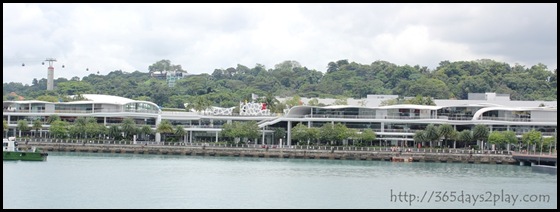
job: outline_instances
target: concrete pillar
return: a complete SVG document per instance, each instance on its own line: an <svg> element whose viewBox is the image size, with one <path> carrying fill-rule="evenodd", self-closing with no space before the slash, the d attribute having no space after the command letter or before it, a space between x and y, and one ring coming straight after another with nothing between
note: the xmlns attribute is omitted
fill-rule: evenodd
<svg viewBox="0 0 560 212"><path fill-rule="evenodd" d="M266 131L265 133L265 127L263 127L262 132L262 142L261 142L263 146L265 143L265 135Z"/></svg>
<svg viewBox="0 0 560 212"><path fill-rule="evenodd" d="M216 139L215 141L217 144L219 136L219 131L216 131Z"/></svg>
<svg viewBox="0 0 560 212"><path fill-rule="evenodd" d="M287 129L288 127L287 134L286 143L289 147L291 144L291 133L292 123L293 122L289 121L287 123Z"/></svg>

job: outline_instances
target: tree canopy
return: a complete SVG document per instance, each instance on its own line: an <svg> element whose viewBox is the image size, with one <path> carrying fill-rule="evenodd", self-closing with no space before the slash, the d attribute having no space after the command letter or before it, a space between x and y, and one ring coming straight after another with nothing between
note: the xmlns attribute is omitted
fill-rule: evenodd
<svg viewBox="0 0 560 212"><path fill-rule="evenodd" d="M553 101L557 99L557 71L549 69L541 63L528 67L517 64L513 65L488 59L455 62L443 61L434 70L418 65L398 65L385 61L376 61L370 64L361 64L345 60L329 62L324 70L311 70L296 61L284 61L269 69L260 64L250 67L239 64L235 67L216 69L211 73L183 75L183 78L177 79L175 85L170 87L165 79L154 77L153 73L168 71L176 71L186 73L180 65L176 65L165 59L156 62L142 71L137 70L130 72L119 70L110 71L107 75L91 74L82 78L74 77L69 80L65 78L56 78L54 90L46 90L46 78L34 78L31 85L13 82L3 83L3 100L38 99L48 101L73 101L64 97L68 95L78 95L88 93L95 93L120 96L133 99L151 101L163 107L181 108L185 102L198 102L197 107L203 107L209 102L212 106L227 107L238 106L240 101L249 100L252 94L263 96L322 98L364 98L369 94L385 94L414 97L410 103L429 105L433 103L432 99L468 99L468 93L492 92L509 94L512 100L534 100ZM290 105L301 104L294 101ZM339 100L338 104L345 103Z"/></svg>

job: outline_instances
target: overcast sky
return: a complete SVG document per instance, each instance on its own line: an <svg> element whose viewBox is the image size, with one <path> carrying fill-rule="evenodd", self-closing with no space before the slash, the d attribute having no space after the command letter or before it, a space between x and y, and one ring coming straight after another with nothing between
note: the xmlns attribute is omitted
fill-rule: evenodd
<svg viewBox="0 0 560 212"><path fill-rule="evenodd" d="M75 76L82 77L98 72L104 75L115 70L148 72L148 66L165 58L192 74L211 73L216 69L226 69L240 64L252 68L258 63L269 69L286 60L296 61L307 68L325 72L328 63L346 59L350 62L370 64L381 59L399 65L421 65L434 70L441 61L467 61L479 59L490 59L511 64L530 66L542 63L552 70L557 69L557 4L332 4L287 4L121 4L29 4L3 3L3 82L20 82L30 85L33 79L47 78L47 65L40 64L48 58L55 58L55 78L64 77L69 79Z"/></svg>

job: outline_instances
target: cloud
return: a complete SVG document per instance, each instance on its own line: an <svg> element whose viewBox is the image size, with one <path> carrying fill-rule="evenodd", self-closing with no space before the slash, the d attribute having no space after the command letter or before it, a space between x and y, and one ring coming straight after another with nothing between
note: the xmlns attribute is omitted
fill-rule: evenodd
<svg viewBox="0 0 560 212"><path fill-rule="evenodd" d="M239 64L251 67L260 64L270 68L286 60L294 60L310 69L325 71L328 63L342 59L367 65L378 60L383 60L400 65L421 65L434 69L442 60L457 61L484 59L492 59L512 64L516 63L528 66L544 63L551 70L557 68L557 4L286 4L48 4L3 3L3 82L21 82L29 85L34 78L46 78L46 66L40 64L47 58L56 58L55 77L81 77L98 72L105 74L115 70L147 72L148 66L162 59L167 59L191 73L212 73L214 69L225 69Z"/></svg>

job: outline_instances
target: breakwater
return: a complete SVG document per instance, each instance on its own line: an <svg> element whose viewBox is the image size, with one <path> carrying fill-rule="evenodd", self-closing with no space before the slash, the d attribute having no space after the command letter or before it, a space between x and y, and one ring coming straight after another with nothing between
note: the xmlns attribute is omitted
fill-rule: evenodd
<svg viewBox="0 0 560 212"><path fill-rule="evenodd" d="M60 152L90 152L124 154L145 154L168 155L205 156L232 157L278 158L320 159L341 160L367 160L390 161L427 162L452 163L513 164L520 164L511 155L506 153L496 154L473 152L466 150L438 150L416 149L409 151L392 151L388 148L332 147L320 147L298 146L287 148L282 148L266 147L259 145L229 146L221 146L208 144L188 145L154 145L132 144L104 144L70 143L29 142L25 144L20 144L20 148L28 148L32 146L38 147L44 151L49 152L57 151Z"/></svg>

